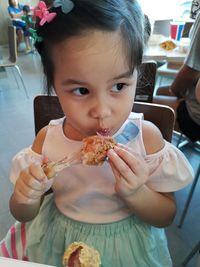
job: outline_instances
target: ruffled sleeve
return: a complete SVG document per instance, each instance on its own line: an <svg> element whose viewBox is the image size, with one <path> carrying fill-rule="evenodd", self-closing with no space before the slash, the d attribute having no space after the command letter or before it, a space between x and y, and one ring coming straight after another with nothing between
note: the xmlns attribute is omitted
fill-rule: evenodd
<svg viewBox="0 0 200 267"><path fill-rule="evenodd" d="M30 164L35 163L41 164L43 156L39 154L38 154L31 149L31 147L27 147L29 148L26 148L17 153L12 160L11 168L10 179L14 185L21 171L29 166Z"/></svg>
<svg viewBox="0 0 200 267"><path fill-rule="evenodd" d="M150 173L149 179L146 184L152 189L158 192L173 192L178 190L184 187L192 181L194 176L192 168L186 158L182 152L170 143L165 140L165 145L162 150L154 154L147 155L145 159L149 167Z"/></svg>

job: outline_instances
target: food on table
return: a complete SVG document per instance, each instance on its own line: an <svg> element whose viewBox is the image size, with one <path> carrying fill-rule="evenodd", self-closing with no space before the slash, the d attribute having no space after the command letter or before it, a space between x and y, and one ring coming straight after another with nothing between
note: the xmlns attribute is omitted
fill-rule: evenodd
<svg viewBox="0 0 200 267"><path fill-rule="evenodd" d="M82 242L74 242L68 246L64 254L63 259L63 265L67 267L99 267L101 263L100 259L100 255L98 251L93 248Z"/></svg>
<svg viewBox="0 0 200 267"><path fill-rule="evenodd" d="M163 49L169 51L170 51L176 48L177 47L175 43L171 40L169 40L162 42L159 46Z"/></svg>
<svg viewBox="0 0 200 267"><path fill-rule="evenodd" d="M111 137L105 136L95 135L83 139L83 146L80 151L77 152L72 155L61 160L57 162L55 162L51 161L43 164L42 167L45 173L49 179L53 177L59 172L65 168L76 164L81 163L85 165L102 165L105 160L107 156L107 152L110 148L114 148L116 144L115 140Z"/></svg>

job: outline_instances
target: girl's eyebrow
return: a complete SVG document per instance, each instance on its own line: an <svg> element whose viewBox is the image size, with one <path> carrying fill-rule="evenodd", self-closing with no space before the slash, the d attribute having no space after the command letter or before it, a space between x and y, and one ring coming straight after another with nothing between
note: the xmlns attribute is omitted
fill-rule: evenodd
<svg viewBox="0 0 200 267"><path fill-rule="evenodd" d="M123 78L130 78L133 74L134 73L130 70L129 70L125 72L111 79L111 80L115 80Z"/></svg>
<svg viewBox="0 0 200 267"><path fill-rule="evenodd" d="M81 86L86 86L87 84L88 83L79 80L71 79L66 79L68 80L64 80L62 83L63 86L71 85L76 84L83 85ZM112 78L110 81L111 81L123 78L130 78L133 74L133 72L129 70L117 76Z"/></svg>
<svg viewBox="0 0 200 267"><path fill-rule="evenodd" d="M71 85L75 84L76 86L76 84L83 85L84 86L88 84L82 81L71 79L66 79L68 80L64 80L62 83L62 85L66 86L67 85Z"/></svg>

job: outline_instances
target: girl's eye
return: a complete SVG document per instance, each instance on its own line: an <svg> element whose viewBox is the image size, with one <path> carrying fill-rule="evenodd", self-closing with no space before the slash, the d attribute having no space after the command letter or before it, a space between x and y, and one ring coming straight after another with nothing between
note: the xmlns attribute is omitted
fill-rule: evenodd
<svg viewBox="0 0 200 267"><path fill-rule="evenodd" d="M79 96L84 95L85 95L89 94L89 90L87 88L81 87L79 88L77 88L73 90L73 92L74 94Z"/></svg>
<svg viewBox="0 0 200 267"><path fill-rule="evenodd" d="M124 87L126 85L123 83L119 83L114 85L113 84L112 91L117 92L121 91Z"/></svg>

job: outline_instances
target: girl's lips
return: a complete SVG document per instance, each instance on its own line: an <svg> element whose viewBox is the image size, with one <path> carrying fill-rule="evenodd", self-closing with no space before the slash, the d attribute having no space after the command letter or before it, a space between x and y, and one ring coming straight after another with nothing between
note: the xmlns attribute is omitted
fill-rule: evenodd
<svg viewBox="0 0 200 267"><path fill-rule="evenodd" d="M102 128L104 129L99 129L96 133L103 136L108 136L110 132L109 128Z"/></svg>

